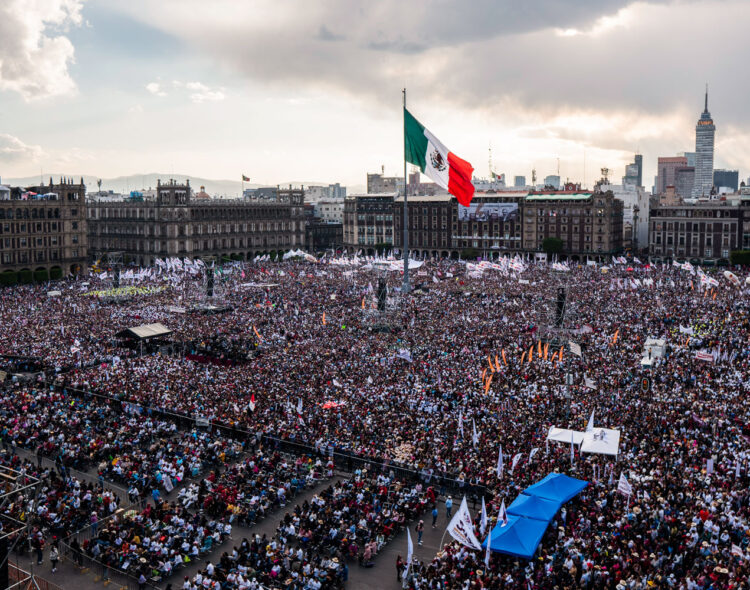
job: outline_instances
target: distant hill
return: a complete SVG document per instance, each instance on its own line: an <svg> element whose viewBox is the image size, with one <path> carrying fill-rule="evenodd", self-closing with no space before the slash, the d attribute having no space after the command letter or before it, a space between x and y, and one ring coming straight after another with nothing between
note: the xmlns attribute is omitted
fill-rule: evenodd
<svg viewBox="0 0 750 590"><path fill-rule="evenodd" d="M210 179L181 174L157 173L146 173L110 178L102 178L102 190L120 193L127 193L131 191L152 188L156 186L158 178L164 181L172 178L182 183L188 178L194 190L198 191L200 186L205 186L205 190L210 194L227 197L235 197L240 196L243 182L224 179ZM82 176L88 192L96 192L98 177L90 175L51 173L45 173L41 181L46 184L52 176L53 182L58 182L61 177L66 176L71 177L77 182ZM20 178L2 177L2 183L14 186L25 186L38 185L40 181L40 176L33 176ZM278 183L279 187L319 185L327 186L329 182L297 181L287 181ZM270 185L258 183L245 183L244 188L256 188Z"/></svg>

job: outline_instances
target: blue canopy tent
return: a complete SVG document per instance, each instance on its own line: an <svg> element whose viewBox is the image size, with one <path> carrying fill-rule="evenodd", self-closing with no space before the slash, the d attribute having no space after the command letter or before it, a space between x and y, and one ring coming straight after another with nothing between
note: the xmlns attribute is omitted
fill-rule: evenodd
<svg viewBox="0 0 750 590"><path fill-rule="evenodd" d="M560 473L550 473L543 479L525 489L522 493L531 496L536 496L541 498L558 502L562 504L570 500L582 491L588 484L588 482L576 479Z"/></svg>
<svg viewBox="0 0 750 590"><path fill-rule="evenodd" d="M548 522L528 518L520 516L508 515L508 524L504 527L498 524L484 541L482 546L487 547L487 542L491 541L490 550L497 552L520 557L531 560L548 526Z"/></svg>
<svg viewBox="0 0 750 590"><path fill-rule="evenodd" d="M550 500L537 496L520 494L507 509L507 513L511 515L522 516L533 519L549 522L553 519L563 502Z"/></svg>

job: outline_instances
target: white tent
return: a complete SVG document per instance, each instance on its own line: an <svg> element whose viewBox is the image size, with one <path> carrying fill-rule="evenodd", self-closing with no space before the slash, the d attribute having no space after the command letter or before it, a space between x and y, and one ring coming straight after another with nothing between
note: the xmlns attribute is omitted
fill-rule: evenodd
<svg viewBox="0 0 750 590"><path fill-rule="evenodd" d="M571 444L571 439L573 443L578 445L581 444L584 438L584 433L579 431L554 427L550 427L547 437L548 440Z"/></svg>
<svg viewBox="0 0 750 590"><path fill-rule="evenodd" d="M619 452L620 431L611 429L596 427L594 430L584 433L581 448L582 453L602 454L618 456Z"/></svg>

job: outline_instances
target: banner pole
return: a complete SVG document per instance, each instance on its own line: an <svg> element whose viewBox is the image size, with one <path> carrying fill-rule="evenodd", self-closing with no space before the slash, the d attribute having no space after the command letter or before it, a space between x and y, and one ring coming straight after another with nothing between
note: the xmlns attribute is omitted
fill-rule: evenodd
<svg viewBox="0 0 750 590"><path fill-rule="evenodd" d="M403 212L403 258L404 264L402 288L402 294L406 294L410 291L409 272L408 263L409 265L408 225L407 171L406 136L405 126L406 122L405 116L406 114L406 88L402 89L403 97L403 123L404 145L404 180L403 195L404 199Z"/></svg>

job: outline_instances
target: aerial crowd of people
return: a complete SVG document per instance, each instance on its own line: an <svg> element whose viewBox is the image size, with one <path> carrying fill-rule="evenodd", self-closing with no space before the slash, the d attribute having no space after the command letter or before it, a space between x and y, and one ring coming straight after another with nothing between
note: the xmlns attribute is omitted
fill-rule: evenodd
<svg viewBox="0 0 750 590"><path fill-rule="evenodd" d="M8 378L0 394L0 435L5 449L0 462L42 479L45 493L35 507L35 525L48 544L103 520L81 551L118 569L192 588L323 588L345 586L351 565L372 565L381 549L407 526L412 530L446 496L485 498L491 531L502 503L508 504L525 488L556 470L590 482L585 491L556 514L532 560L474 550L451 540L430 560L399 564L398 583L414 589L523 588L743 588L750 573L750 412L746 388L750 382L750 288L717 272L683 265L544 263L480 265L451 260L427 261L412 273L413 293L399 298L400 275L363 259L344 265L295 261L234 263L216 278L215 310L207 310L202 275L165 271L140 281L146 288L127 298L102 299L110 283L95 276L60 283L58 296L42 285L0 290L0 318L15 329L0 332L0 352L9 363L27 362L45 369L27 382ZM618 456L582 453L580 447L546 439L551 426L582 431L593 412L596 425L621 432ZM274 536L250 535L228 550L215 550L236 526L249 527L277 510L282 516ZM124 329L156 321L172 331L157 342L134 342L116 337ZM377 281L386 275L390 293L386 311L377 310ZM188 563L209 562L181 583L174 574ZM21 499L5 507L9 517L24 516L29 506ZM18 450L55 460L55 469L37 466ZM109 512L127 502L137 507L126 517ZM633 488L627 497L616 490L622 474ZM80 480L78 472L96 473L96 483ZM350 474L333 482L333 466ZM299 494L314 489L315 495L298 503ZM129 491L118 498L109 482ZM170 503L163 498L175 488L180 492Z"/></svg>

